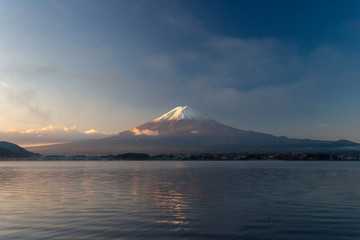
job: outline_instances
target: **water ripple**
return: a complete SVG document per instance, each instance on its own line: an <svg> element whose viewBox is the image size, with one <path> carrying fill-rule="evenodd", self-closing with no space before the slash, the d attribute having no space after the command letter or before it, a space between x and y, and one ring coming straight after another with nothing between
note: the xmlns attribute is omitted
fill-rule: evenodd
<svg viewBox="0 0 360 240"><path fill-rule="evenodd" d="M242 239L360 239L360 191L358 183L360 179L360 163L356 162L0 162L0 239Z"/></svg>

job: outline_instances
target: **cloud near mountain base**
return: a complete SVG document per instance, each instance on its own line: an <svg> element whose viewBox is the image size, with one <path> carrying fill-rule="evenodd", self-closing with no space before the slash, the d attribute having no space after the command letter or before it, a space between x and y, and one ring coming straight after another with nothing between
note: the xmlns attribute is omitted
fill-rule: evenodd
<svg viewBox="0 0 360 240"><path fill-rule="evenodd" d="M158 131L154 131L147 129L142 130L137 128L133 128L129 130L135 134L133 135L144 135L157 136L159 134Z"/></svg>

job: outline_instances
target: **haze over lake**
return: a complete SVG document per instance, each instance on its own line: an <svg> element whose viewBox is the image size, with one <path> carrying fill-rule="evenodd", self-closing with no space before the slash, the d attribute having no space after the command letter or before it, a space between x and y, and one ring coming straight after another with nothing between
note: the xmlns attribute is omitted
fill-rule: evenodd
<svg viewBox="0 0 360 240"><path fill-rule="evenodd" d="M266 161L238 162L205 162L153 161L149 162L135 161L106 162L20 162L0 162L0 212L1 218L0 239L243 239L360 239L360 191L358 185L360 178L360 162L304 162Z"/></svg>

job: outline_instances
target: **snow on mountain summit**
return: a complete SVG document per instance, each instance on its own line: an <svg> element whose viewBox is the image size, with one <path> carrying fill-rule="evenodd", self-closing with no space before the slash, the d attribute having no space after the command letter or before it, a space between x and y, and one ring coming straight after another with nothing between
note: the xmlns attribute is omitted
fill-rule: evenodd
<svg viewBox="0 0 360 240"><path fill-rule="evenodd" d="M153 122L166 121L186 120L211 120L211 119L194 109L188 106L180 106L175 108L161 116L151 121Z"/></svg>

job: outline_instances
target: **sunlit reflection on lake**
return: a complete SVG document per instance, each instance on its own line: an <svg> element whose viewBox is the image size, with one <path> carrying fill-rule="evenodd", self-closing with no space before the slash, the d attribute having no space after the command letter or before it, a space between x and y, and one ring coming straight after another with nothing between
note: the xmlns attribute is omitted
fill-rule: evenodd
<svg viewBox="0 0 360 240"><path fill-rule="evenodd" d="M0 239L360 239L360 162L194 162L174 162L170 161L158 162L125 161L117 162L0 162Z"/></svg>

